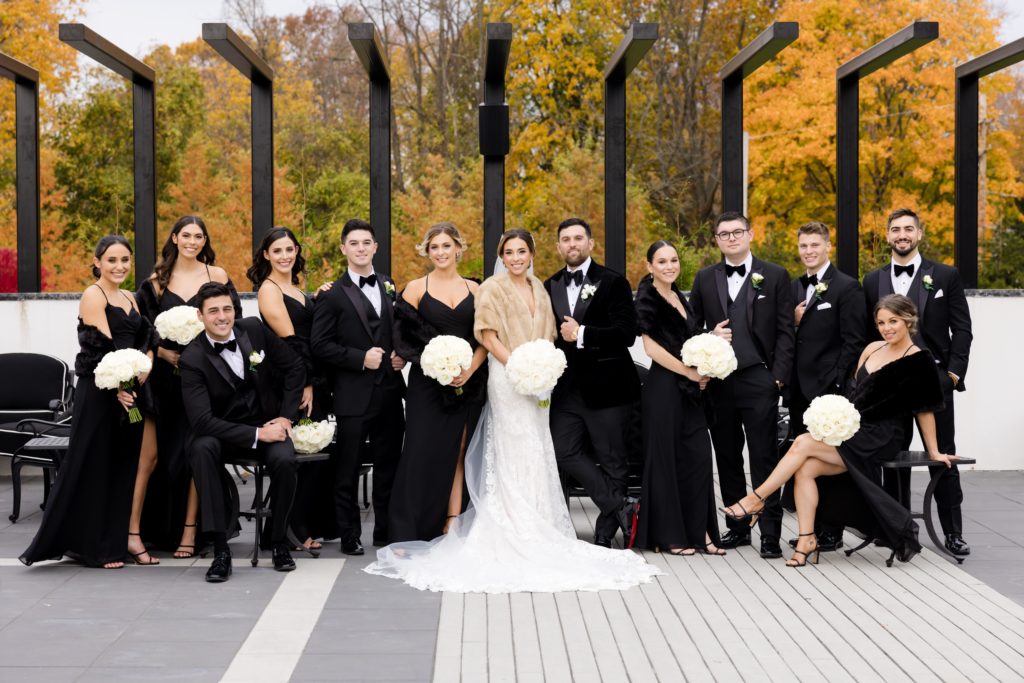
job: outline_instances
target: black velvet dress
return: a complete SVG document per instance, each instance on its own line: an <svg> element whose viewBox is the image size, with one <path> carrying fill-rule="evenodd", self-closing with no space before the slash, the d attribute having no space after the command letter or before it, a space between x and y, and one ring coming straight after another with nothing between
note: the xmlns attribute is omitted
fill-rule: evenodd
<svg viewBox="0 0 1024 683"><path fill-rule="evenodd" d="M95 386L94 370L105 354L116 349L134 348L146 352L155 346L156 337L148 321L134 308L128 313L108 302L105 312L112 338L79 320L78 331L80 351L75 360L76 383L69 446L47 504L40 527L32 543L19 559L26 565L67 555L90 567L126 559L128 528L144 423L131 424L115 390L99 389ZM138 406L146 413L150 410L146 389L148 384L136 389Z"/></svg>
<svg viewBox="0 0 1024 683"><path fill-rule="evenodd" d="M898 560L907 561L919 552L918 529L909 512L881 487L881 464L895 458L902 447L906 417L922 412L933 412L942 408L943 396L934 358L928 351L920 351L896 360L871 373L861 366L849 397L861 415L861 426L856 434L836 448L849 472L840 475L818 478L819 498L817 517L823 524L853 527L866 537L882 539L895 550Z"/></svg>
<svg viewBox="0 0 1024 683"><path fill-rule="evenodd" d="M635 545L642 548L669 547L704 549L706 534L717 545L720 539L714 505L711 443L699 385L653 361L642 390L644 470L642 481L642 495ZM684 306L688 316L685 320L655 289L650 278L645 278L639 285L635 301L639 334L646 335L675 357L679 357L683 343L695 333L692 312L684 297L673 287L673 292Z"/></svg>
<svg viewBox="0 0 1024 683"><path fill-rule="evenodd" d="M430 339L441 334L464 338L474 349L479 345L473 334L474 298L470 292L454 309L432 297L428 289L421 298L418 310L399 296L395 308L396 323L394 339L395 353L410 362L406 407L407 418L404 444L391 495L389 533L389 541L431 540L442 534L463 438L471 439L485 399L487 379L486 363L478 369L463 388L462 395L424 375L419 363L421 353Z"/></svg>

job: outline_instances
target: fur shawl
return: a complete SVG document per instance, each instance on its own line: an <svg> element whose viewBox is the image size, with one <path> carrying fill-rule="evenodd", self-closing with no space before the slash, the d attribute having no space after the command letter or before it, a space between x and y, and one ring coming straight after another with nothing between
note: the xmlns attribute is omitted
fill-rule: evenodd
<svg viewBox="0 0 1024 683"><path fill-rule="evenodd" d="M555 340L556 331L555 322L549 297L540 280L531 275L527 276L534 295L534 312L533 317L506 272L490 277L479 287L475 302L474 335L482 343L482 331L490 329L496 332L499 340L510 352L524 343L539 339Z"/></svg>
<svg viewBox="0 0 1024 683"><path fill-rule="evenodd" d="M80 348L75 361L75 372L77 376L93 376L96 367L105 354L116 349L112 339L103 334L97 327L84 323L80 318L77 330ZM158 337L149 322L143 319L143 323L136 332L132 347L145 353L156 348Z"/></svg>
<svg viewBox="0 0 1024 683"><path fill-rule="evenodd" d="M689 304L673 284L672 292L679 298L687 313L688 319L684 320L668 301L660 294L654 286L652 279L648 276L639 283L635 301L638 322L637 335L646 335L673 356L679 357L683 343L692 335L690 326L694 317Z"/></svg>
<svg viewBox="0 0 1024 683"><path fill-rule="evenodd" d="M925 349L891 362L871 374L861 378L854 387L851 398L864 420L878 420L940 410L945 406L935 357Z"/></svg>

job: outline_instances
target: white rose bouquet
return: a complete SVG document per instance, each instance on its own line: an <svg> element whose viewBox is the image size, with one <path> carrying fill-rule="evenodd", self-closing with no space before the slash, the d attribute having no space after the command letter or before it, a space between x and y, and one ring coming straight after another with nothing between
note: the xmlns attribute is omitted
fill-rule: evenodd
<svg viewBox="0 0 1024 683"><path fill-rule="evenodd" d="M701 375L723 380L737 368L737 360L731 344L722 338L710 333L703 333L692 337L684 343L681 352L681 358L684 364L696 368Z"/></svg>
<svg viewBox="0 0 1024 683"><path fill-rule="evenodd" d="M447 386L464 370L471 366L473 354L472 346L464 339L453 335L439 335L431 339L426 345L420 357L420 366L425 376L435 380L443 386ZM455 394L460 396L463 392L462 387L455 387Z"/></svg>
<svg viewBox="0 0 1024 683"><path fill-rule="evenodd" d="M839 395L824 395L816 398L811 402L803 417L804 422L813 438L831 446L837 447L850 438L860 429L860 414L849 400Z"/></svg>
<svg viewBox="0 0 1024 683"><path fill-rule="evenodd" d="M182 305L172 308L159 314L154 321L156 330L162 339L168 340L183 346L187 345L204 330L204 325L198 318L198 309L192 306Z"/></svg>
<svg viewBox="0 0 1024 683"><path fill-rule="evenodd" d="M104 355L97 366L94 374L96 387L100 389L122 389L130 392L136 385L137 378L150 372L152 368L152 361L147 355L135 349L128 348L112 351ZM128 412L130 423L136 423L142 420L142 416L137 406L133 406Z"/></svg>
<svg viewBox="0 0 1024 683"><path fill-rule="evenodd" d="M550 394L567 366L566 355L551 342L543 339L525 343L513 350L505 367L506 376L516 392L523 395L536 396L540 407L545 408L550 405Z"/></svg>
<svg viewBox="0 0 1024 683"><path fill-rule="evenodd" d="M304 417L292 430L292 439L295 451L299 453L318 453L323 451L332 441L335 431L335 425L327 420L316 422Z"/></svg>

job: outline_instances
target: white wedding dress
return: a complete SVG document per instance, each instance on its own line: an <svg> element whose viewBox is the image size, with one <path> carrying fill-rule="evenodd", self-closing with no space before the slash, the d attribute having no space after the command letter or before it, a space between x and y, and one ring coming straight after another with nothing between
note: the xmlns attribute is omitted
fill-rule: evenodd
<svg viewBox="0 0 1024 683"><path fill-rule="evenodd" d="M577 539L559 483L547 409L539 408L537 398L517 394L508 382L502 364L489 356L488 401L466 453L466 481L472 504L451 526L448 534L429 542L416 541L393 544L378 551L377 561L364 570L370 573L400 579L419 590L497 593L616 590L646 583L661 572L631 550L609 550Z"/></svg>

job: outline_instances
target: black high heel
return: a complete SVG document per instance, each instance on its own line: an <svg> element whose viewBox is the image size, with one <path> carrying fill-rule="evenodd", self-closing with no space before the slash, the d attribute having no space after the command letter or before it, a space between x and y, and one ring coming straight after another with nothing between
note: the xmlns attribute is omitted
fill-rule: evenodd
<svg viewBox="0 0 1024 683"><path fill-rule="evenodd" d="M189 559L194 557L196 548L195 542L194 540L192 545L179 543L178 548L187 548L191 550L174 550L173 557L177 559ZM182 525L186 528L194 528L198 526L194 523L190 524L186 524Z"/></svg>
<svg viewBox="0 0 1024 683"><path fill-rule="evenodd" d="M715 556L723 556L727 554L726 550L716 547L714 543L705 543L705 547L696 551L697 553L706 555ZM711 549L713 546L715 549L713 552Z"/></svg>
<svg viewBox="0 0 1024 683"><path fill-rule="evenodd" d="M794 550L794 555L786 562L786 566L797 568L806 566L808 560L813 552L814 558L812 564L817 565L819 560L820 552L817 541L816 535L813 531L809 533L801 533L797 535L803 537L810 536L815 537L815 543L813 548L807 551ZM797 559L797 555L803 556L802 560Z"/></svg>
<svg viewBox="0 0 1024 683"><path fill-rule="evenodd" d="M129 549L127 552L133 559L136 565L144 566L159 565L159 561L152 557L148 551L144 547L143 551L139 553L132 553ZM141 534L137 532L128 532L128 536L135 536L140 537L141 542ZM145 562L140 559L144 555L148 556L150 561Z"/></svg>
<svg viewBox="0 0 1024 683"><path fill-rule="evenodd" d="M750 522L749 526L753 527L764 510L766 506L766 500L757 494L756 490L751 493L760 501L761 505L757 510L748 511L738 502L733 505L740 507L744 514L738 516L728 508L718 508L726 518L735 521L744 521L750 517Z"/></svg>

